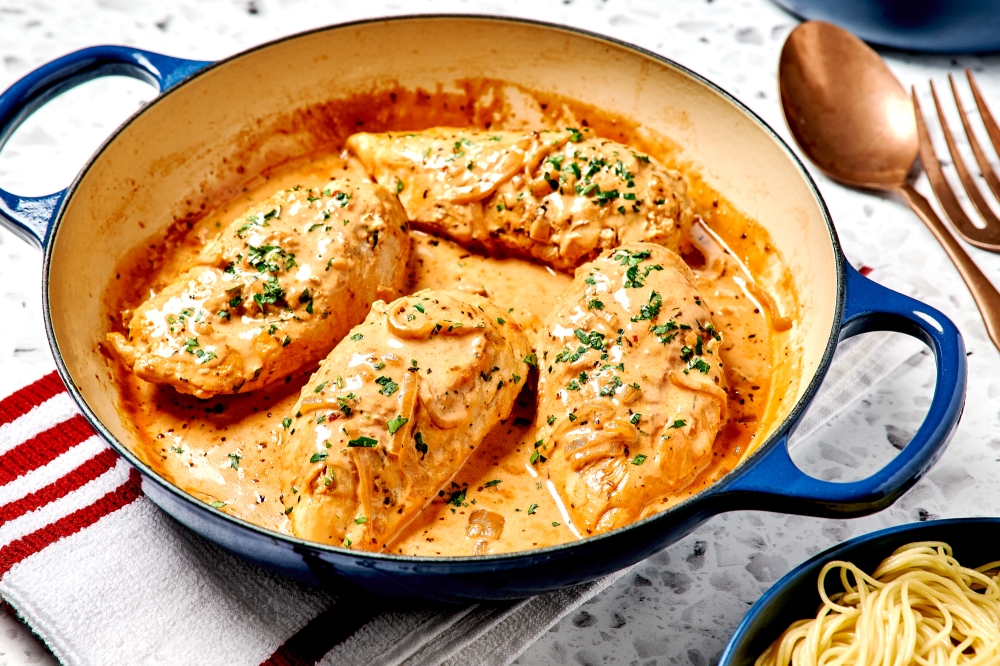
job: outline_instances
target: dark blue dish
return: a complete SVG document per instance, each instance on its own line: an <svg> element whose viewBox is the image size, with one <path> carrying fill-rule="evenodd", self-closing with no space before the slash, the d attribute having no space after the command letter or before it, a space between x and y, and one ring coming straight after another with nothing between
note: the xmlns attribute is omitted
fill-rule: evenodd
<svg viewBox="0 0 1000 666"><path fill-rule="evenodd" d="M972 568L1000 559L1000 518L965 518L913 523L889 528L853 539L823 552L796 568L781 579L756 602L739 626L720 659L719 666L752 666L763 651L795 620L813 618L821 602L817 589L817 581L821 568L831 560L850 561L869 574L898 547L916 541L942 541L952 545L955 558L963 565ZM829 576L827 591L832 593L840 582Z"/></svg>
<svg viewBox="0 0 1000 666"><path fill-rule="evenodd" d="M45 321L57 368L90 424L143 475L143 491L174 518L204 537L270 570L333 588L355 583L377 593L451 601L519 598L588 581L630 565L671 544L714 515L729 510L759 509L822 516L857 516L884 509L921 477L940 456L959 420L964 403L967 370L964 343L956 326L937 310L866 279L845 261L826 207L806 170L781 138L746 107L712 83L676 63L614 40L556 26L493 17L406 17L334 26L282 39L216 63L180 60L128 47L100 46L72 53L35 70L0 95L0 145L27 115L57 94L96 76L123 74L154 83L162 93L128 121L96 152L69 189L44 197L22 197L0 190L0 222L45 251ZM504 78L549 76L556 91L564 80L597 87L588 97L613 101L613 85L635 87L618 100L656 95L685 110L679 132L704 122L701 153L717 138L716 172L743 161L732 182L746 185L759 201L775 207L786 236L779 245L817 260L802 263L801 293L815 304L812 319L804 321L800 357L811 353L815 369L802 376L794 404L757 449L725 478L673 508L607 534L563 545L502 555L447 558L368 553L319 545L257 527L212 507L173 486L131 452L128 425L114 408L117 393L97 349L108 327L99 307L100 290L114 277L115 246L126 252L148 236L142 219L128 220L128 206L117 215L100 216L95 208L124 200L137 208L158 197L172 204L172 180L222 167L211 151L194 146L177 157L177 141L218 141L225 113L235 106L253 129L254 104L272 104L261 91L295 81L305 95L315 95L329 61L362 52L360 86L368 85L382 57L416 77L481 76L485 64L500 60ZM865 480L848 483L822 482L799 471L790 459L786 443L822 381L839 340L873 330L893 330L916 337L928 345L936 357L936 388L929 411L911 442L889 464ZM762 164L768 164L780 182L761 193ZM542 52L555 59L546 69L533 66ZM661 112L636 107L655 123ZM412 65L420 58L443 73Z"/></svg>
<svg viewBox="0 0 1000 666"><path fill-rule="evenodd" d="M805 19L826 21L842 27L873 44L914 51L954 53L988 52L1000 50L1000 0L773 0L780 6Z"/></svg>

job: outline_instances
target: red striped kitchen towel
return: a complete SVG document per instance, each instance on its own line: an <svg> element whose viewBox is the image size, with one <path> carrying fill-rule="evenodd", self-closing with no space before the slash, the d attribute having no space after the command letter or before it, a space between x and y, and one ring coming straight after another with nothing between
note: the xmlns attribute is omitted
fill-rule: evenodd
<svg viewBox="0 0 1000 666"><path fill-rule="evenodd" d="M54 372L0 401L0 594L64 664L202 664L242 666L315 664L507 664L558 619L611 583L618 576L523 601L452 608L390 610L393 604L378 599L337 599L333 594L301 585L257 568L198 537L163 513L142 493L139 475L92 430Z"/></svg>

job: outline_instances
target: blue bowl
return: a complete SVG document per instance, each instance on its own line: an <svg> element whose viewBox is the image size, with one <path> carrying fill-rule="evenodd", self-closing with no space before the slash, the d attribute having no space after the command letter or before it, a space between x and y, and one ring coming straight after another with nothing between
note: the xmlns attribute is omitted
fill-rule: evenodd
<svg viewBox="0 0 1000 666"><path fill-rule="evenodd" d="M1000 51L1000 0L834 0L774 0L778 5L803 18L830 22L847 29L869 43L914 51L956 53Z"/></svg>
<svg viewBox="0 0 1000 666"><path fill-rule="evenodd" d="M965 566L976 567L1000 558L1000 518L965 518L913 523L889 528L853 539L821 553L787 574L757 601L737 629L720 659L719 666L751 666L769 645L794 621L814 617L821 602L817 586L817 579L823 566L831 560L851 561L869 574L898 547L916 541L945 541L953 547L955 557ZM827 590L831 594L839 581L829 576Z"/></svg>

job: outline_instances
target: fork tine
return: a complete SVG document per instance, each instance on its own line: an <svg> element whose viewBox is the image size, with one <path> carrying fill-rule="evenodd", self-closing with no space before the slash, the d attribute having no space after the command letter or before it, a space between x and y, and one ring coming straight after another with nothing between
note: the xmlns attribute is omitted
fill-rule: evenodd
<svg viewBox="0 0 1000 666"><path fill-rule="evenodd" d="M977 106L981 118L994 149L999 156L1000 154L1000 130L981 93L977 83L971 71L967 68L965 72Z"/></svg>
<svg viewBox="0 0 1000 666"><path fill-rule="evenodd" d="M937 113L952 160L960 180L971 201L986 223L985 228L975 227L967 217L961 222L954 218L952 212L948 213L961 235L972 244L987 249L1000 250L1000 220L995 216L972 178L958 150L932 80L930 86ZM942 177L940 182L946 184L946 180ZM967 227L963 222L969 222Z"/></svg>
<svg viewBox="0 0 1000 666"><path fill-rule="evenodd" d="M951 187L946 180L930 139L925 120L917 96L915 88L911 88L911 96L915 113L918 134L920 158L935 196L951 222L954 229L964 238L970 242L975 242L965 233L969 231L975 233L980 231L973 224L960 205Z"/></svg>
<svg viewBox="0 0 1000 666"><path fill-rule="evenodd" d="M953 75L949 74L948 78L956 105L958 109L965 133L980 170L994 196L1000 199L1000 181L989 162L972 128L959 95ZM980 105L977 97L977 105L980 109L981 116L985 103ZM966 72L971 82L971 73L967 68ZM985 112L989 114L988 107Z"/></svg>

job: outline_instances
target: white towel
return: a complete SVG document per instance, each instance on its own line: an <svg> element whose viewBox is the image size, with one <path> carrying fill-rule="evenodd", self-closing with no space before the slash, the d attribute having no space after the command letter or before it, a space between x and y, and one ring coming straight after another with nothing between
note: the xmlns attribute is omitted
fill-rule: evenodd
<svg viewBox="0 0 1000 666"><path fill-rule="evenodd" d="M138 474L93 433L54 372L0 402L0 594L63 663L75 665L124 664L205 664L235 666L321 664L393 665L452 664L508 664L560 618L614 582L624 571L591 583L519 601L447 609L435 608L378 612L266 572L201 539L172 520L141 493ZM882 335L861 345L841 345L825 383L800 428L802 437L835 416L922 347ZM879 364L864 362L870 355Z"/></svg>

